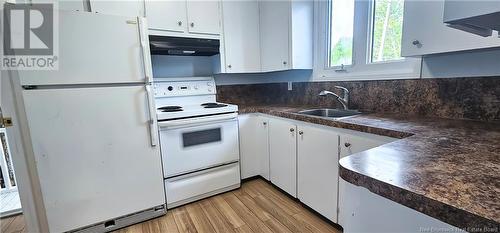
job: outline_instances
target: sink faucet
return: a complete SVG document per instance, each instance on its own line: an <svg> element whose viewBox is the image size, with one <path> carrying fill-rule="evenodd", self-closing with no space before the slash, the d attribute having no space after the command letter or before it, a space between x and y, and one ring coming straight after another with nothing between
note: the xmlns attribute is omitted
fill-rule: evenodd
<svg viewBox="0 0 500 233"><path fill-rule="evenodd" d="M319 93L319 96L326 96L329 94L335 96L337 100L341 103L344 109L344 110L348 110L349 92L347 88L340 86L335 86L335 88L341 89L343 92L342 97L338 96L337 94L330 91L324 90Z"/></svg>

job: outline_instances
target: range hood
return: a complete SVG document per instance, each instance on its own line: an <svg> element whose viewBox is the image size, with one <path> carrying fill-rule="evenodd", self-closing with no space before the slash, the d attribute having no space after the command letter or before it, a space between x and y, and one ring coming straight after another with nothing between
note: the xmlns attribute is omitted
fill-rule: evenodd
<svg viewBox="0 0 500 233"><path fill-rule="evenodd" d="M220 44L219 40L213 39L184 38L177 37L155 36L149 36L151 54L156 55L164 55L187 56L210 56L214 55L219 54L219 50Z"/></svg>
<svg viewBox="0 0 500 233"><path fill-rule="evenodd" d="M500 31L500 0L445 0L444 11L444 17L443 19L447 26L472 33L485 37L492 36L494 31Z"/></svg>

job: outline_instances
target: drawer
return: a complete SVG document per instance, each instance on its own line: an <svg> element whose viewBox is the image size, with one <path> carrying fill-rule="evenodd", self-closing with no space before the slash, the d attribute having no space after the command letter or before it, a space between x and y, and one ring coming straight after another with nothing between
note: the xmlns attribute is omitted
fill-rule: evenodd
<svg viewBox="0 0 500 233"><path fill-rule="evenodd" d="M240 187L240 179L239 162L218 167L173 178L165 180L165 184L167 199L167 207L171 208L210 196L236 188Z"/></svg>

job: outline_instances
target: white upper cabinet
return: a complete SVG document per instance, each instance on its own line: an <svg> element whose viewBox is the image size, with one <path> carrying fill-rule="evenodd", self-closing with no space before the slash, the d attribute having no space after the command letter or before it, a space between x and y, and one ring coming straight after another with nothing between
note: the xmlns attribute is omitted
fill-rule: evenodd
<svg viewBox="0 0 500 233"><path fill-rule="evenodd" d="M260 15L260 23L261 27L260 30L262 69L264 71L270 71L285 70L289 69L289 58L290 14L290 3L286 1L262 1L260 5L261 6Z"/></svg>
<svg viewBox="0 0 500 233"><path fill-rule="evenodd" d="M27 1L29 0L25 0L23 1L17 1L18 2L16 3L27 2L31 2L32 4L39 3L54 3L58 5L53 6L60 10L79 11L84 11L84 2L82 1L68 0L35 0ZM16 2L16 1L5 1L8 2Z"/></svg>
<svg viewBox="0 0 500 233"><path fill-rule="evenodd" d="M90 0L90 7L92 12L112 15L129 16L139 16L144 17L144 4L143 0L129 0L125 1L117 0Z"/></svg>
<svg viewBox="0 0 500 233"><path fill-rule="evenodd" d="M146 0L146 16L148 20L149 29L154 30L160 30L185 33L187 28L186 1L162 1Z"/></svg>
<svg viewBox="0 0 500 233"><path fill-rule="evenodd" d="M222 71L226 73L239 73L260 72L261 68L259 26L259 5L258 1L252 0L248 0L244 1L222 1L222 8L223 30L223 43L224 47L223 56L224 60L223 64Z"/></svg>
<svg viewBox="0 0 500 233"><path fill-rule="evenodd" d="M483 37L446 26L443 22L444 6L444 0L435 0L431 1L405 1L402 46L402 56L416 56L469 50L485 48L500 47L500 40L495 34L490 37Z"/></svg>
<svg viewBox="0 0 500 233"><path fill-rule="evenodd" d="M179 0L166 1L146 0L146 11L145 15L148 20L150 32L151 35L171 36L184 37L207 38L218 38L221 30L220 15L220 1L213 0L201 1Z"/></svg>
<svg viewBox="0 0 500 233"><path fill-rule="evenodd" d="M260 2L260 28L261 70L265 72L294 69L312 69L313 49L313 1L286 1L264 0Z"/></svg>
<svg viewBox="0 0 500 233"><path fill-rule="evenodd" d="M189 26L188 29L190 33L220 35L220 1L187 1L187 13Z"/></svg>

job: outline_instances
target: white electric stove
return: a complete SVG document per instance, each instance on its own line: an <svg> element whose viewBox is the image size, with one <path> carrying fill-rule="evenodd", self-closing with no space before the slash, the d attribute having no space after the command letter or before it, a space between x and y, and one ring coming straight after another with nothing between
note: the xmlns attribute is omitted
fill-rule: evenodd
<svg viewBox="0 0 500 233"><path fill-rule="evenodd" d="M156 105L164 173L167 202L167 208L171 208L236 188L240 186L238 126L237 115L238 107L235 105L216 102L216 87L213 77L193 77L195 78L156 79L153 85Z"/></svg>

